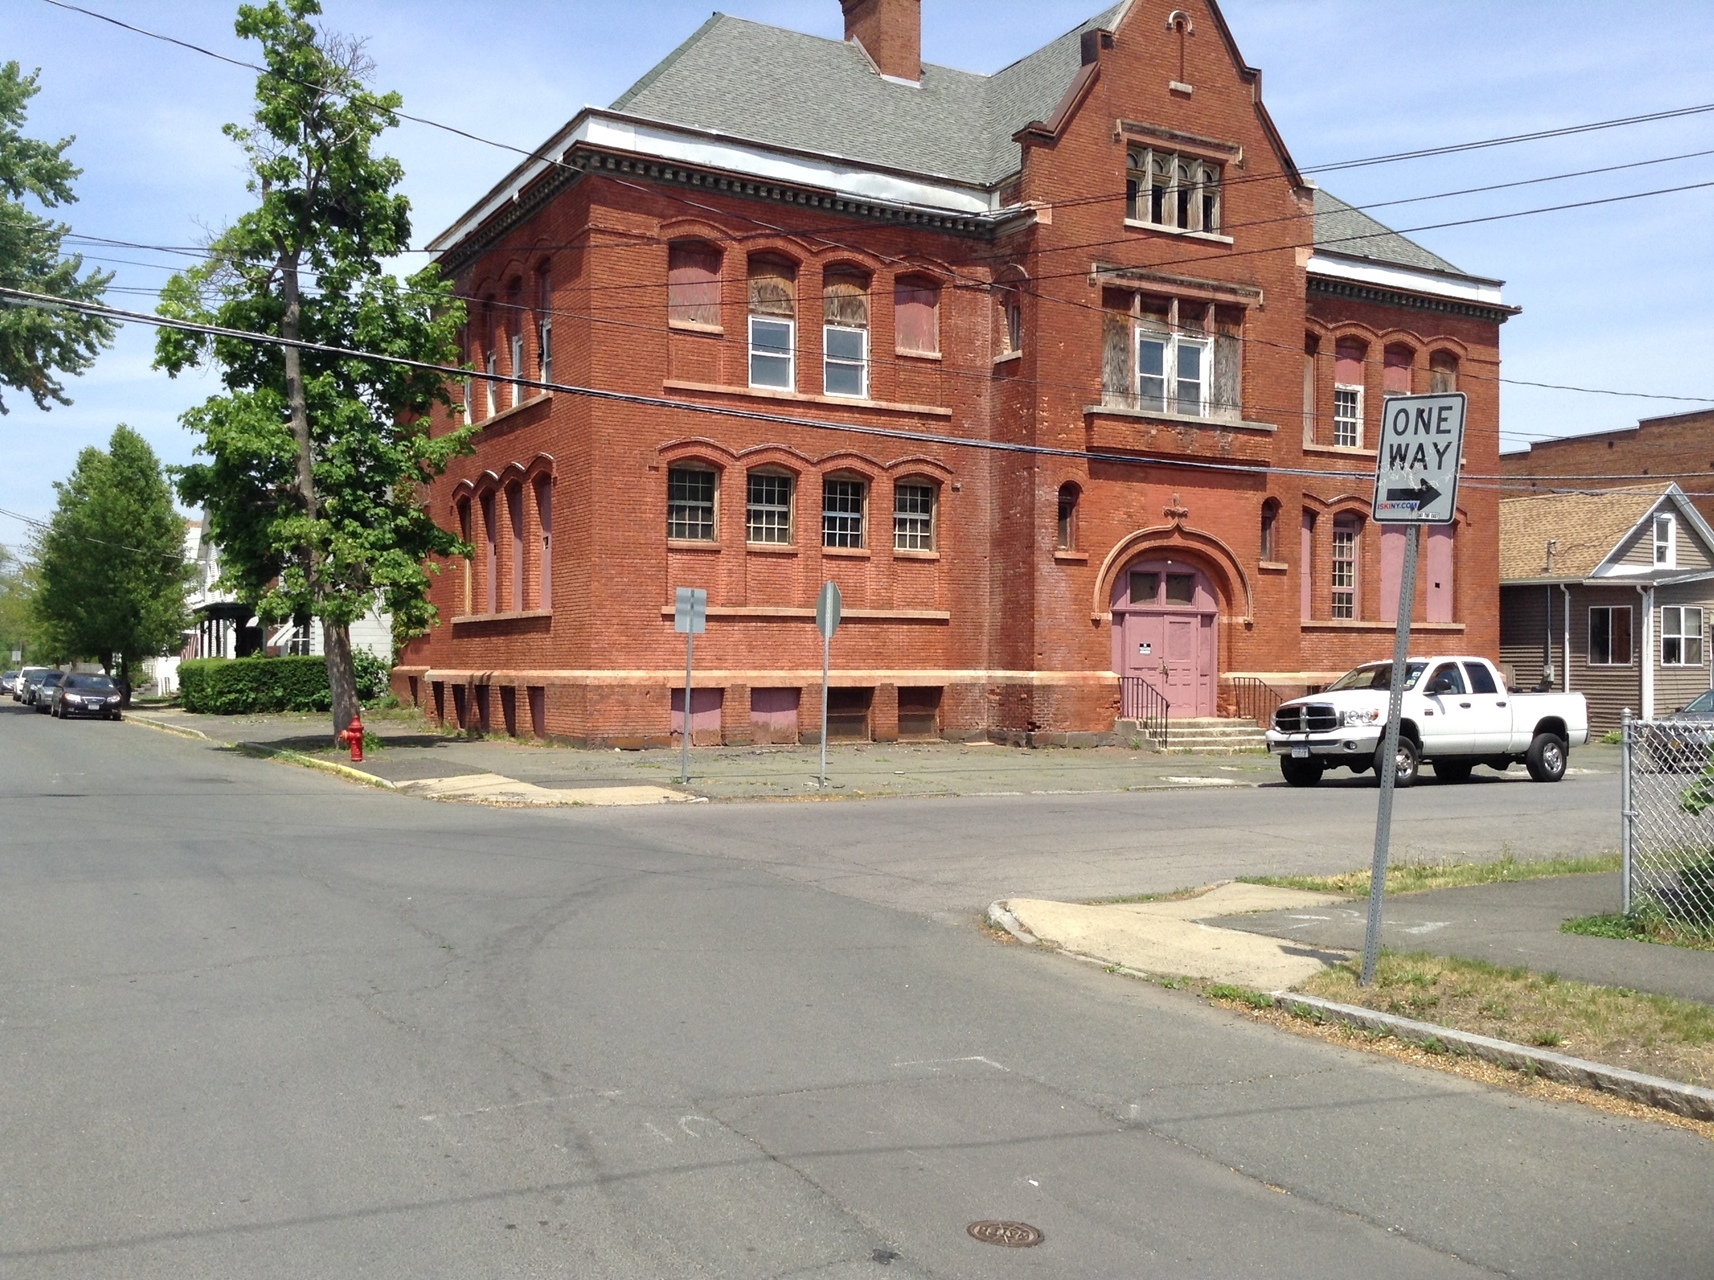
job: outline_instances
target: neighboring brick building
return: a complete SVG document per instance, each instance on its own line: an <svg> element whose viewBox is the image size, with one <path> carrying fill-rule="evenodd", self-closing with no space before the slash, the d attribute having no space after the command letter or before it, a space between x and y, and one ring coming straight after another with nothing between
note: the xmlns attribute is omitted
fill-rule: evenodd
<svg viewBox="0 0 1714 1280"><path fill-rule="evenodd" d="M1120 711L1120 675L1152 683L1178 716L1230 714L1247 679L1288 694L1388 651L1404 540L1368 524L1375 428L1385 392L1456 388L1470 395L1466 466L1497 470L1499 282L1470 276L1315 188L1296 169L1216 6L1128 0L991 77L920 64L918 0L844 0L849 40L835 42L716 15L615 103L581 113L433 243L473 310L467 351L475 369L559 384L551 393L475 381L467 395L481 445L431 488L433 511L478 548L473 563L448 565L433 589L441 623L404 653L397 687L458 724L596 742L663 742L677 726L684 646L670 624L674 587L706 586L711 602L690 719L696 741L794 740L819 733L819 647L811 606L824 579L840 583L847 619L834 644L833 736L980 736L1051 743L1109 731ZM1498 656L1496 493L1469 489L1456 526L1427 537L1417 616L1424 646Z"/></svg>
<svg viewBox="0 0 1714 1280"><path fill-rule="evenodd" d="M1644 419L1633 427L1534 443L1527 450L1501 455L1501 474L1518 482L1511 492L1521 492L1522 484L1538 490L1565 488L1600 489L1634 486L1652 478L1679 483L1705 518L1714 519L1714 410L1700 410Z"/></svg>

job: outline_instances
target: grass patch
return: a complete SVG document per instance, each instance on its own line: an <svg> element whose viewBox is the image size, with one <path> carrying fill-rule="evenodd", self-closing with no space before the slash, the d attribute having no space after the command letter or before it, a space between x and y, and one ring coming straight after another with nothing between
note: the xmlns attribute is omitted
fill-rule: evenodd
<svg viewBox="0 0 1714 1280"><path fill-rule="evenodd" d="M1694 1002L1571 981L1522 968L1505 968L1478 960L1383 951L1373 987L1359 988L1355 964L1335 966L1302 985L1304 991L1338 1001L1519 1043L1553 1047L1573 1056L1704 1086L1714 1084L1714 1009Z"/></svg>
<svg viewBox="0 0 1714 1280"><path fill-rule="evenodd" d="M1207 892L1208 886L1180 888L1170 892L1146 893L1089 900L1087 905L1112 905L1131 904L1162 901L1175 901L1191 899Z"/></svg>
<svg viewBox="0 0 1714 1280"><path fill-rule="evenodd" d="M1561 931L1573 934L1649 942L1714 952L1714 939L1705 931L1679 925L1656 914L1639 912L1628 916L1621 914L1599 915L1570 919L1561 924Z"/></svg>
<svg viewBox="0 0 1714 1280"><path fill-rule="evenodd" d="M1477 862L1391 862L1387 872L1387 893L1393 894L1560 876L1605 873L1620 870L1621 860L1617 853L1589 857L1520 860L1508 851L1496 860ZM1370 892L1371 872L1368 868L1329 876L1239 876L1240 882L1310 891L1365 896Z"/></svg>

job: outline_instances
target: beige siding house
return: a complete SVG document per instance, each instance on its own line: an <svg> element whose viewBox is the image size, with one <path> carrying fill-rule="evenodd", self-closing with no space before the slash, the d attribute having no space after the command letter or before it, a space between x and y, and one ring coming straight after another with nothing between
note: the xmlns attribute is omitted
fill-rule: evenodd
<svg viewBox="0 0 1714 1280"><path fill-rule="evenodd" d="M1506 499L1500 503L1501 661L1514 688L1558 688L1587 695L1592 730L1603 732L1617 726L1624 708L1644 717L1667 715L1713 685L1707 632L1714 601L1714 532L1676 484L1590 493L1558 493Z"/></svg>

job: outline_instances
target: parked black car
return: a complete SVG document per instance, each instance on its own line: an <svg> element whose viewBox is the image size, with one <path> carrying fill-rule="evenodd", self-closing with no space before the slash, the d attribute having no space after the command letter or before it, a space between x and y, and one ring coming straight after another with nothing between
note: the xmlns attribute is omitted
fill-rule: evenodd
<svg viewBox="0 0 1714 1280"><path fill-rule="evenodd" d="M50 670L43 673L27 686L24 702L40 713L48 713L54 690L64 678L66 673L54 670Z"/></svg>
<svg viewBox="0 0 1714 1280"><path fill-rule="evenodd" d="M51 715L61 718L84 715L116 720L120 719L121 693L116 683L106 675L73 673L65 676L52 691L49 710Z"/></svg>

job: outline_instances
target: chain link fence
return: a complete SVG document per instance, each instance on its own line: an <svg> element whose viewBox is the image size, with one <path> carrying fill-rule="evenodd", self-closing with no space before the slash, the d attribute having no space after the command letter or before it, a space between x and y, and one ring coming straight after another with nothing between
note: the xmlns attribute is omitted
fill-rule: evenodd
<svg viewBox="0 0 1714 1280"><path fill-rule="evenodd" d="M1633 719L1627 710L1622 727L1623 762L1622 797L1623 907L1627 915L1651 915L1671 924L1675 929L1714 940L1714 718Z"/></svg>

